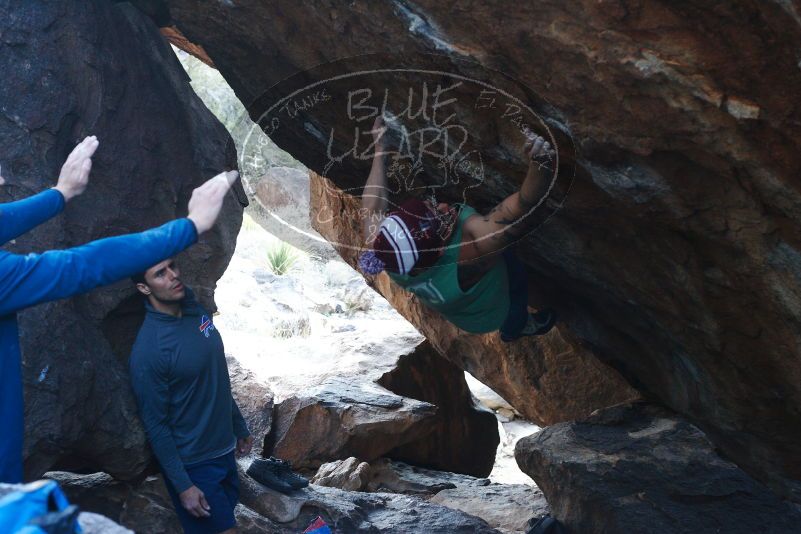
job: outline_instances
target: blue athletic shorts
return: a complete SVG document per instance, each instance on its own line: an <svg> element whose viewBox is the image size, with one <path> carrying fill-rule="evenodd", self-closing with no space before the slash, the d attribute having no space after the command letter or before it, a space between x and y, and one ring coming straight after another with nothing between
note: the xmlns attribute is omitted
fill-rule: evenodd
<svg viewBox="0 0 801 534"><path fill-rule="evenodd" d="M234 512L239 496L239 485L237 467L233 451L225 455L201 462L185 465L188 476L197 487L203 492L210 507L210 517L197 518L190 514L182 505L173 485L165 478L165 482L185 534L215 534L233 528L236 524Z"/></svg>
<svg viewBox="0 0 801 534"><path fill-rule="evenodd" d="M529 317L528 306L528 292L527 275L524 264L517 257L510 246L502 253L506 264L509 288L510 308L506 318L499 330L503 338L513 340L518 338L526 325Z"/></svg>

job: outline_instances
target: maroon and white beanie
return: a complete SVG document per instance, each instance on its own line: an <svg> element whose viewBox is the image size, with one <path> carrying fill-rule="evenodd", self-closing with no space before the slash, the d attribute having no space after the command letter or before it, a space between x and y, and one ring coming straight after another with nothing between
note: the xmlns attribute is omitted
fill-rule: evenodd
<svg viewBox="0 0 801 534"><path fill-rule="evenodd" d="M435 263L440 256L440 252L445 242L439 234L440 219L423 201L416 198L408 198L395 210L391 211L381 224L377 235L372 244L372 250L362 254L359 260L359 267L365 274L376 274L384 270L403 275L407 274L415 267L427 268Z"/></svg>

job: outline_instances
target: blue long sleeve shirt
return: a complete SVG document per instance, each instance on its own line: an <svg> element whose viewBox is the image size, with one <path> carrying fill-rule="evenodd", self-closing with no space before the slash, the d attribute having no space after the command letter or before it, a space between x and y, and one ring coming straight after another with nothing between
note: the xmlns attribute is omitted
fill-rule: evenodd
<svg viewBox="0 0 801 534"><path fill-rule="evenodd" d="M158 312L148 302L146 316L133 348L130 360L132 386L152 449L166 476L179 493L194 485L185 470L186 465L218 457L234 450L237 438L246 438L250 432L232 396L229 376L222 339L209 314L197 303L191 290L187 288L180 317Z"/></svg>
<svg viewBox="0 0 801 534"><path fill-rule="evenodd" d="M17 483L22 481L23 411L23 393L21 377L21 359L16 312L39 303L69 297L122 279L143 271L155 264L182 251L196 241L197 233L193 223L187 219L179 219L145 232L102 239L72 249L48 251L41 254L19 255L0 250L0 427L0 482ZM22 200L0 205L0 244L4 244L58 214L64 208L64 199L58 191L52 189Z"/></svg>

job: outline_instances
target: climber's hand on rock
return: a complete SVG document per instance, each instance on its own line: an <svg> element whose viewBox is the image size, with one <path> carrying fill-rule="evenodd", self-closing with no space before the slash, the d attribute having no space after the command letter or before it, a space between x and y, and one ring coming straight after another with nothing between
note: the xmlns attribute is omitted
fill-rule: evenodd
<svg viewBox="0 0 801 534"><path fill-rule="evenodd" d="M190 199L188 207L188 217L195 225L198 235L202 234L212 228L219 215L225 195L239 176L238 171L228 171L219 174L194 190Z"/></svg>
<svg viewBox="0 0 801 534"><path fill-rule="evenodd" d="M192 516L200 518L210 516L210 507L207 502L204 493L194 485L179 494L179 497L182 505Z"/></svg>
<svg viewBox="0 0 801 534"><path fill-rule="evenodd" d="M251 452L254 441L252 435L245 438L241 438L237 440L237 456L241 457L247 455Z"/></svg>
<svg viewBox="0 0 801 534"><path fill-rule="evenodd" d="M523 149L524 152L531 163L540 163L553 157L555 153L550 143L540 136L531 134L524 144Z"/></svg>
<svg viewBox="0 0 801 534"><path fill-rule="evenodd" d="M92 165L92 157L99 145L99 142L95 136L89 136L76 146L70 154L62 167L55 189L61 192L66 202L70 200L74 197L83 193L88 184L88 180Z"/></svg>
<svg viewBox="0 0 801 534"><path fill-rule="evenodd" d="M4 185L5 183L5 181L3 177L2 176L2 169L0 165L0 185Z"/></svg>
<svg viewBox="0 0 801 534"><path fill-rule="evenodd" d="M385 139L386 135L386 126L382 115L378 115L375 119L371 131L374 141L374 148L376 157L385 151L386 147Z"/></svg>

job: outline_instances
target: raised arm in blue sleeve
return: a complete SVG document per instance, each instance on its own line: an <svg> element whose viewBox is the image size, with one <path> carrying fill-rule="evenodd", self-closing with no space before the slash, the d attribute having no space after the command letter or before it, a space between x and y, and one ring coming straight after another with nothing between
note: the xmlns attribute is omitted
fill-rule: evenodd
<svg viewBox="0 0 801 534"><path fill-rule="evenodd" d="M193 485L182 462L168 422L169 406L169 374L156 339L152 339L145 343L136 343L133 350L130 361L131 380L140 415L152 449L164 472L177 491L181 493Z"/></svg>
<svg viewBox="0 0 801 534"><path fill-rule="evenodd" d="M0 205L0 245L23 234L55 216L63 210L65 203L64 198L60 192L54 189L50 189L24 199Z"/></svg>
<svg viewBox="0 0 801 534"><path fill-rule="evenodd" d="M20 255L0 252L0 317L38 303L72 296L144 271L155 264L180 252L196 241L197 233L194 224L188 219L178 219L148 231L102 239L75 248L38 254Z"/></svg>

